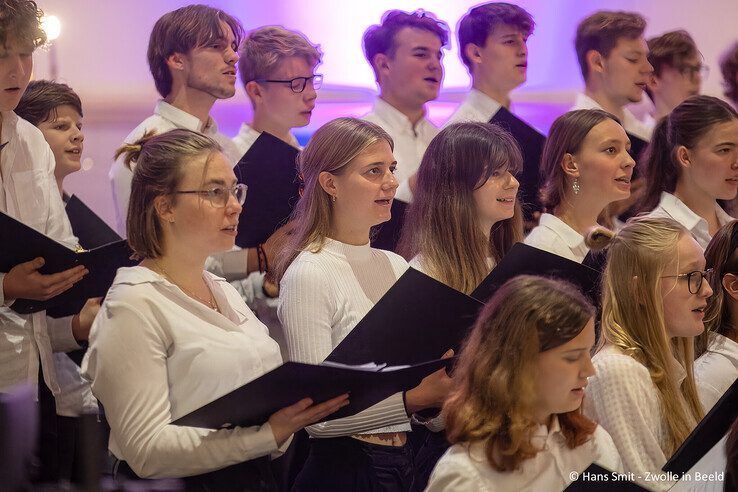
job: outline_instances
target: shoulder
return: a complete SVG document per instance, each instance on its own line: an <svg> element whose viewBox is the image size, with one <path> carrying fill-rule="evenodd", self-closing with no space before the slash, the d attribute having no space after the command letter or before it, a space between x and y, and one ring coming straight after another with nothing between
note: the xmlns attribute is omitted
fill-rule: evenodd
<svg viewBox="0 0 738 492"><path fill-rule="evenodd" d="M123 140L126 143L133 143L149 131L156 131L156 133L162 133L176 128L171 123L157 115L151 115L144 120L129 133Z"/></svg>
<svg viewBox="0 0 738 492"><path fill-rule="evenodd" d="M313 284L323 282L327 277L330 271L334 270L337 266L337 260L326 254L322 251L316 252L306 251L302 251L292 262L287 269L280 283L282 287L298 283L302 284L306 283Z"/></svg>
<svg viewBox="0 0 738 492"><path fill-rule="evenodd" d="M465 445L456 444L451 447L441 458L436 465L429 480L428 491L445 491L449 490L460 491L466 491L489 490L489 488L481 476L477 467L478 464L472 459Z"/></svg>
<svg viewBox="0 0 738 492"><path fill-rule="evenodd" d="M618 450L610 434L601 426L597 425L591 440L597 457L596 462L601 465L612 471L618 472L622 466Z"/></svg>
<svg viewBox="0 0 738 492"><path fill-rule="evenodd" d="M559 233L554 228L540 224L533 229L524 240L524 243L531 246L557 254L570 254L570 249Z"/></svg>
<svg viewBox="0 0 738 492"><path fill-rule="evenodd" d="M596 354L592 359L596 372L595 376L590 379L590 390L596 392L600 390L606 392L627 392L636 390L649 392L653 387L653 382L648 368L632 357L613 348L609 348Z"/></svg>
<svg viewBox="0 0 738 492"><path fill-rule="evenodd" d="M41 131L35 126L26 120L16 116L15 132L25 151L34 156L34 161L38 159L39 154L47 152L51 155L50 148Z"/></svg>

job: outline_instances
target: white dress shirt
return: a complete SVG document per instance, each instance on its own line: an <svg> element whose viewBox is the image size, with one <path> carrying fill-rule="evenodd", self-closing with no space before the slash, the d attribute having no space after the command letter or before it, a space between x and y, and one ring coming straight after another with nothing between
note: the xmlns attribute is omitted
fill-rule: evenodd
<svg viewBox="0 0 738 492"><path fill-rule="evenodd" d="M476 89L472 88L466 96L464 100L449 118L443 126L445 127L451 124L468 121L488 123L502 106L499 102Z"/></svg>
<svg viewBox="0 0 738 492"><path fill-rule="evenodd" d="M589 252L589 248L586 246L584 237L560 219L552 214L545 213L540 216L539 224L525 238L524 243L542 250L558 255L576 262L581 263Z"/></svg>
<svg viewBox="0 0 738 492"><path fill-rule="evenodd" d="M695 361L693 366L698 392L706 414L734 382L738 376L738 343L720 334L712 333L706 352Z"/></svg>
<svg viewBox="0 0 738 492"><path fill-rule="evenodd" d="M587 442L573 449L568 447L556 416L554 415L550 429L543 425L539 426L533 435L531 442L540 450L534 457L522 461L520 470L501 472L496 470L488 463L482 443L464 444L457 444L451 447L437 463L430 478L426 492L452 491L465 492L519 491L524 492L553 491L562 491L570 484L574 473L580 473L594 462L613 472L622 472L622 464L616 448L611 437L602 427L597 426L593 434Z"/></svg>
<svg viewBox="0 0 738 492"><path fill-rule="evenodd" d="M207 272L202 272L222 314L194 300L162 276L144 267L120 268L91 330L90 347L83 363L83 371L92 384L93 393L103 404L111 430L109 448L116 457L125 461L142 478L187 476L207 472L276 452L277 446L269 423L254 427L214 430L172 425L173 421L228 393L280 365L282 361L278 346L268 335L266 328L247 307L239 295L227 281Z"/></svg>
<svg viewBox="0 0 738 492"><path fill-rule="evenodd" d="M70 248L74 248L78 243L72 232L54 177L55 160L50 148L39 129L11 112L2 112L2 132L0 136L0 143L8 143L0 151L0 211L20 221ZM55 319L46 316L45 310L23 316L8 308L13 302L6 302L2 286L5 273L0 273L0 392L22 382L36 386L38 382L39 361L43 368L44 380L54 396L58 397L60 393L52 352L63 352L79 348L72 334L70 317ZM65 415L64 409L57 404L57 412Z"/></svg>
<svg viewBox="0 0 738 492"><path fill-rule="evenodd" d="M623 117L621 123L624 129L629 133L647 142L651 139L653 128L643 123L627 108L623 108ZM598 103L584 93L579 93L576 97L574 105L570 110L589 109L597 109L607 111Z"/></svg>
<svg viewBox="0 0 738 492"><path fill-rule="evenodd" d="M651 490L666 490L674 485L674 481L650 479L649 474L659 474L667 459L664 449L667 439L667 430L664 423L658 390L645 366L612 345L607 345L591 359L596 370L596 375L590 378L584 402L584 411L587 416L601 425L611 436L623 461L625 472L633 473L637 483ZM680 385L686 376L686 372L676 359L672 359L670 369L675 375L675 383Z"/></svg>
<svg viewBox="0 0 738 492"><path fill-rule="evenodd" d="M363 119L376 124L386 131L394 141L393 155L397 161L397 168L395 175L400 185L397 191L395 198L408 203L412 202L412 193L409 186L409 179L418 169L423 156L430 142L440 131L425 116L413 126L408 117L381 98L377 98L372 111L363 117Z"/></svg>
<svg viewBox="0 0 738 492"><path fill-rule="evenodd" d="M216 122L211 118L205 123L201 122L198 118L159 99L152 116L148 117L125 137L124 142L134 142L143 136L146 132L154 130L158 133L163 133L175 129L186 129L199 132L213 139L220 144L229 160L235 165L242 156L234 144L232 140L219 132ZM109 172L116 214L116 225L119 235L126 237L126 220L133 173L124 164L122 158L117 160L112 164Z"/></svg>
<svg viewBox="0 0 738 492"><path fill-rule="evenodd" d="M232 140L240 156L238 160L246 154L256 140L262 133L254 129L246 123L242 123L238 133ZM294 135L290 133L290 141L288 143L294 147L300 149L301 147Z"/></svg>
<svg viewBox="0 0 738 492"><path fill-rule="evenodd" d="M700 245L704 250L713 237L709 234L708 224L706 220L694 212L683 202L673 194L662 191L660 201L656 208L647 215L651 217L659 217L672 218L686 228ZM721 227L734 219L716 203L715 205L718 222Z"/></svg>
<svg viewBox="0 0 738 492"><path fill-rule="evenodd" d="M368 244L360 246L349 245L332 239L327 239L320 252L313 253L311 247L300 253L285 272L280 284L280 301L278 313L286 334L290 360L317 364L322 363L332 351L351 331L404 272L409 266L402 257L390 252L371 248ZM402 393L397 393L387 399L353 416L313 425L305 429L314 437L335 437L361 433L368 434L410 431L409 418L405 409Z"/></svg>

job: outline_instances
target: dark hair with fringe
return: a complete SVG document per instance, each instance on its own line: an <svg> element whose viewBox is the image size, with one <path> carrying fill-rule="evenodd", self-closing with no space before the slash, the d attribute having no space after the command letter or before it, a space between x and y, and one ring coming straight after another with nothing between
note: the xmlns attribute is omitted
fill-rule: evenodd
<svg viewBox="0 0 738 492"><path fill-rule="evenodd" d="M30 82L21 98L19 103L14 111L18 116L28 121L36 126L45 121L56 118L56 111L58 107L66 105L70 106L75 109L80 116L83 116L82 105L79 96L66 84L45 80L36 80Z"/></svg>

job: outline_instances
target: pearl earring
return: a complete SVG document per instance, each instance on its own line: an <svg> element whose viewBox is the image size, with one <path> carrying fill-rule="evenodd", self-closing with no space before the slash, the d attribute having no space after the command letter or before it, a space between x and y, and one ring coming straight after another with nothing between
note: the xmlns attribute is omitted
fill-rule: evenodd
<svg viewBox="0 0 738 492"><path fill-rule="evenodd" d="M578 195L580 191L580 185L578 179L579 178L575 178L573 183L572 186L573 191L575 195Z"/></svg>

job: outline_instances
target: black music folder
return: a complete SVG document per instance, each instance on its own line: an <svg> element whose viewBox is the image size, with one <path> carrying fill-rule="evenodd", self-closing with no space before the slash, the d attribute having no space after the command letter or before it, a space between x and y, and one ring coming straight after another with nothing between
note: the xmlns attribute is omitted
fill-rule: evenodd
<svg viewBox="0 0 738 492"><path fill-rule="evenodd" d="M523 167L522 172L518 177L520 182L519 199L523 206L526 221L531 221L533 212L542 211L539 195L539 191L542 185L542 181L539 170L541 157L546 137L537 130L519 118L504 107L500 107L489 122L497 125L511 133L520 147L523 158Z"/></svg>
<svg viewBox="0 0 738 492"><path fill-rule="evenodd" d="M663 467L663 471L673 473L680 476L691 469L709 451L723 438L738 417L738 378L695 428Z"/></svg>
<svg viewBox="0 0 738 492"><path fill-rule="evenodd" d="M390 220L374 227L372 231L371 242L372 247L379 249L396 252L399 241L401 237L407 211L409 204L398 199L394 199L391 206L391 216Z"/></svg>
<svg viewBox="0 0 738 492"><path fill-rule="evenodd" d="M474 323L482 303L410 267L330 354L326 360L346 364L361 364L376 361L392 365L415 364L439 358L449 349L454 349L457 354L461 343Z"/></svg>
<svg viewBox="0 0 738 492"><path fill-rule="evenodd" d="M239 183L245 183L248 187L246 199L239 220L236 243L240 247L245 248L254 247L266 241L275 230L286 223L299 199L300 187L296 164L296 160L299 150L278 138L263 131L253 144L240 160L234 169Z"/></svg>
<svg viewBox="0 0 738 492"><path fill-rule="evenodd" d="M634 492L645 491L649 490L644 488L632 481L628 480L628 474L620 474L612 471L593 462L587 469L578 474L578 478L568 486L565 490L570 492L585 491L600 491L604 490L611 491Z"/></svg>
<svg viewBox="0 0 738 492"><path fill-rule="evenodd" d="M65 210L71 224L74 235L78 238L82 247L89 249L100 247L123 239L84 203L75 195L73 195L66 200L65 206Z"/></svg>
<svg viewBox="0 0 738 492"><path fill-rule="evenodd" d="M55 317L61 317L77 314L86 300L90 298L104 296L113 281L119 267L132 266L139 262L130 259L132 253L126 241L122 240L87 251L76 252L5 214L0 212L0 229L2 236L0 243L0 272L7 272L16 265L40 257L45 258L45 265L39 270L43 274L57 273L82 264L90 271L85 277L71 288L59 295L45 301L18 299L9 307L18 313L25 314L46 310L48 315Z"/></svg>
<svg viewBox="0 0 738 492"><path fill-rule="evenodd" d="M549 252L521 243L516 243L505 256L502 260L472 293L471 297L483 302L488 301L491 297L505 282L519 275L532 275L550 277L568 281L579 287L595 306L600 304L599 296L601 272L596 269Z"/></svg>
<svg viewBox="0 0 738 492"><path fill-rule="evenodd" d="M288 362L204 406L172 422L176 425L216 429L224 427L260 425L266 422L273 413L309 396L316 404L349 392L349 404L325 419L330 420L354 415L398 392L417 386L424 377L448 365L452 359L429 361L418 365L403 367L357 367L326 363L318 365L293 362Z"/></svg>

